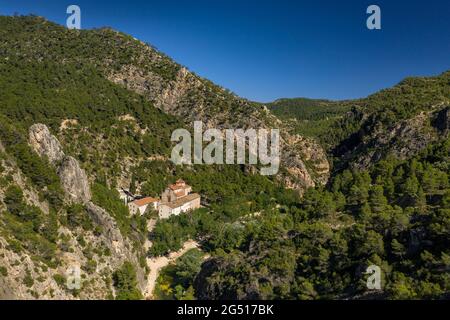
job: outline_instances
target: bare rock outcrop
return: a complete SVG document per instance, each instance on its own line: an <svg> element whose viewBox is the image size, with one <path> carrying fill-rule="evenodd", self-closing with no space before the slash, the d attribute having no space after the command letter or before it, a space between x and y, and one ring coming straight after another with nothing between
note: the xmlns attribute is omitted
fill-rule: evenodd
<svg viewBox="0 0 450 320"><path fill-rule="evenodd" d="M74 200L78 202L84 203L90 201L91 197L91 193L88 178L84 170L80 166L77 160L70 156L66 156L62 161L60 166L58 168L58 174L60 177L62 186L66 193Z"/></svg>
<svg viewBox="0 0 450 320"><path fill-rule="evenodd" d="M65 155L59 142L56 137L51 134L47 126L43 124L35 124L30 127L29 132L29 142L32 147L41 157L44 156L48 158L50 162L54 165L64 159Z"/></svg>
<svg viewBox="0 0 450 320"><path fill-rule="evenodd" d="M329 178L330 170L330 166L325 152L323 149L315 140L298 135L297 134L293 135L286 134L284 143L282 144L286 147L282 155L282 164L290 174L290 175L284 177L284 184L289 188L297 189L301 191L307 188L316 186L318 184L325 184Z"/></svg>
<svg viewBox="0 0 450 320"><path fill-rule="evenodd" d="M101 231L101 235L88 240L93 244L99 241L104 244L109 248L111 255L107 262L108 268L117 269L126 261L131 261L136 267L138 284L141 290L144 290L146 284L145 279L146 274L144 269L140 267L138 256L133 249L133 246L129 239L123 236L115 219L104 209L95 204L91 200L91 193L88 176L75 158L65 155L63 151L60 143L56 137L52 135L46 126L42 124L35 124L29 128L29 142L33 149L42 157L47 157L56 169L61 180L61 184L66 194L71 201L83 204L92 220L96 225L100 226Z"/></svg>
<svg viewBox="0 0 450 320"><path fill-rule="evenodd" d="M427 147L430 143L438 141L448 136L448 129L446 129L448 121L447 117L448 107L443 109L441 105L437 105L429 112L422 112L412 118L401 121L390 127L386 128L382 127L378 128L365 138L356 151L363 150L366 152L361 152L351 164L351 166L360 169L366 169L372 164L382 159L389 154L399 159L408 159ZM353 152L353 154L358 154L358 152Z"/></svg>
<svg viewBox="0 0 450 320"><path fill-rule="evenodd" d="M139 267L139 261L136 255L133 251L133 247L129 240L122 235L116 221L111 216L107 211L91 202L86 203L86 208L93 221L102 228L102 235L103 243L105 243L111 251L111 258L109 262L110 265L114 270L120 267L124 261L131 261L136 267L137 265L136 272L138 285L142 292L144 291L146 284L146 275L145 270Z"/></svg>
<svg viewBox="0 0 450 320"><path fill-rule="evenodd" d="M174 79L160 79L164 81L154 81L160 76L152 72L145 72L140 68L134 65L123 66L121 70L113 74L107 74L108 79L113 82L144 96L157 107L167 113L182 118L188 126L192 126L194 121L202 121L205 128L233 129L246 129L250 128L259 129L281 128L282 139L281 144L282 154L281 165L285 170L277 176L278 180L284 183L286 187L296 189L302 193L306 188L313 187L318 184L324 184L328 180L330 167L324 150L318 143L306 138L291 135L288 130L284 130L282 122L276 117L264 106L258 106L246 100L229 93L190 72L186 68L180 67Z"/></svg>
<svg viewBox="0 0 450 320"><path fill-rule="evenodd" d="M86 204L87 211L88 209L89 214L95 223L102 226L104 235L105 234L108 241L109 247L114 248L116 253L124 253L121 246L124 242L124 239L121 234L118 228L116 221L102 208L96 205L91 202Z"/></svg>
<svg viewBox="0 0 450 320"><path fill-rule="evenodd" d="M91 200L91 195L88 178L85 172L80 166L77 160L70 156L66 156L57 138L51 134L47 126L43 124L33 124L29 130L29 142L34 151L42 157L47 157L52 165L56 167L59 176L61 180L62 187L69 197L74 201L84 203Z"/></svg>
<svg viewBox="0 0 450 320"><path fill-rule="evenodd" d="M112 82L120 85L143 96L157 107L166 113L183 119L187 126L192 126L194 121L202 121L206 128L229 129L273 129L278 128L282 130L281 134L285 140L289 140L291 135L281 121L264 106L239 97L232 93L195 74L161 54L153 48L141 42L137 42L129 39L120 38L126 46L134 46L136 50L132 61L117 68L109 68L111 60L107 59L103 62L105 66L105 76ZM283 155L280 166L285 169L277 176L278 180L286 182L286 186L297 189L301 192L314 185L327 183L329 175L329 163L324 151L317 143L312 143L308 146L304 143L294 146L288 142L282 145Z"/></svg>

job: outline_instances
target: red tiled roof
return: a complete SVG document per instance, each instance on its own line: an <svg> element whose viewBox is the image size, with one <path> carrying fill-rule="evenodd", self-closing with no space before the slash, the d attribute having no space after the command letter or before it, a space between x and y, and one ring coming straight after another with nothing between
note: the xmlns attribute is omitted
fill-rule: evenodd
<svg viewBox="0 0 450 320"><path fill-rule="evenodd" d="M177 180L175 184L173 184L169 185L169 188L174 191L184 189L191 187L190 186L186 184L184 180L180 179L178 180Z"/></svg>
<svg viewBox="0 0 450 320"><path fill-rule="evenodd" d="M160 200L151 197L148 197L140 199L133 201L134 205L135 204L139 207L153 203L158 201Z"/></svg>
<svg viewBox="0 0 450 320"><path fill-rule="evenodd" d="M174 192L176 196L184 196L185 194L185 192L181 190L175 190Z"/></svg>

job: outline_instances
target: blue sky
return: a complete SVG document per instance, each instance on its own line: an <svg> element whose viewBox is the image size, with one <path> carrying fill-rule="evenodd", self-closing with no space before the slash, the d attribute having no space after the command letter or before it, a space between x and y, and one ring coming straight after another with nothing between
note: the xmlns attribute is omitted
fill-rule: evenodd
<svg viewBox="0 0 450 320"><path fill-rule="evenodd" d="M0 15L33 13L65 25L67 5L78 4L82 12L82 29L109 26L132 35L153 45L194 72L219 84L246 98L257 101L266 102L283 97L301 97L343 99L362 97L397 83L406 76L420 76L435 75L450 69L450 0L413 1L409 0L358 0L335 1L329 0L302 1L230 0L85 1L81 0L63 1L41 0L0 0ZM371 4L380 5L382 14L382 30L371 31L366 28L366 8Z"/></svg>

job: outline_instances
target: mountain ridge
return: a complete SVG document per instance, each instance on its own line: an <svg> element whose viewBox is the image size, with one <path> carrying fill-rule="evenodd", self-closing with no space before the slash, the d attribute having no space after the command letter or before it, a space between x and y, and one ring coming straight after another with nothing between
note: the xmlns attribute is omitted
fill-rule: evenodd
<svg viewBox="0 0 450 320"><path fill-rule="evenodd" d="M236 127L244 129L251 128L272 128L281 125L279 121L259 105L238 97L204 79L197 76L147 45L129 36L107 29L87 31L68 30L47 21L32 17L15 19L15 23L30 24L22 33L22 37L36 44L29 54L22 57L22 59L59 60L60 51L64 52L66 65L72 56L75 64L90 66L90 63L101 72L104 77L144 97L152 104L166 113L183 120L185 125L192 126L194 120L202 120L206 126L221 129ZM309 166L305 166L301 156L305 139L294 139L299 145L293 146L283 142L291 136L282 132L282 147L289 150L283 154L291 155L291 158L281 159L282 165L286 163L287 173L280 173L280 181L286 181L286 184L302 191L306 187L323 183L327 178L327 173L322 173L327 160L325 154L320 152L321 147L313 140L307 139L306 144L315 145L316 161L309 161ZM4 42L3 50L15 55L13 48L20 47L16 38ZM48 38L43 48L44 41L36 38L42 28L49 34L56 34L56 38ZM68 43L72 43L72 47L61 48L62 38ZM7 24L3 29L9 34L11 26ZM94 49L87 52L86 46ZM315 166L316 162L320 169L316 171ZM296 149L294 153L288 151L292 148Z"/></svg>
<svg viewBox="0 0 450 320"><path fill-rule="evenodd" d="M385 271L386 288L376 296L394 298L417 297L441 297L450 291L448 279L439 271L448 269L448 204L450 71L432 78L407 78L394 87L362 99L343 101L281 99L268 105L248 101L194 74L151 47L127 35L110 29L88 30L69 30L38 17L0 17L0 103L0 297L30 299L141 299L147 273L146 257L162 256L182 248L184 242L194 238L209 257L205 262L201 253L190 253L175 264L180 272L171 275L171 268L163 270L156 289L156 297L215 299L282 299L355 298L369 294L364 288L362 274L367 266L376 263ZM282 132L282 166L277 177L265 177L257 174L257 165L176 166L168 161L171 148L170 133L177 128L191 129L193 120L202 120L208 128L280 128ZM157 196L178 178L183 178L201 195L203 208L191 213L157 221L150 234L147 225L154 215L131 216L115 189L122 187L143 195ZM75 261L80 264L84 280L80 291L65 288L66 268ZM153 244L146 253L145 244L149 241Z"/></svg>

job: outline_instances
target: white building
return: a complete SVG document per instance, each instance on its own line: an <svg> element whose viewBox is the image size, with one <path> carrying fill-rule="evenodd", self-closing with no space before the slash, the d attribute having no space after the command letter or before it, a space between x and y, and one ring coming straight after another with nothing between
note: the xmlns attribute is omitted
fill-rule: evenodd
<svg viewBox="0 0 450 320"><path fill-rule="evenodd" d="M200 199L201 199L200 195L196 193L193 193L188 195L174 201L170 202L161 202L159 206L158 213L159 211L159 217L162 219L168 218L173 215L179 215L179 214L200 208Z"/></svg>
<svg viewBox="0 0 450 320"><path fill-rule="evenodd" d="M145 214L149 209L158 210L159 200L151 197L148 197L136 200L135 200L131 202L128 204L129 210L132 215L134 215L138 213L141 215Z"/></svg>
<svg viewBox="0 0 450 320"><path fill-rule="evenodd" d="M159 218L163 219L168 218L173 215L178 215L182 213L200 208L200 202L201 198L199 194L195 193L191 193L192 187L188 185L181 179L176 182L177 183L171 185L163 192L159 206L158 210Z"/></svg>

